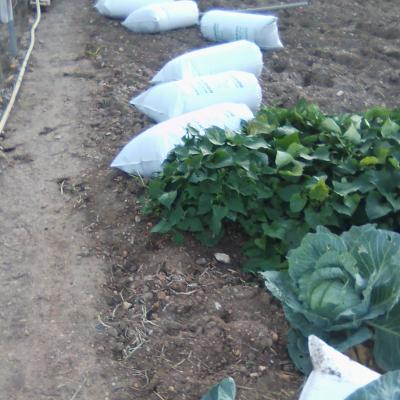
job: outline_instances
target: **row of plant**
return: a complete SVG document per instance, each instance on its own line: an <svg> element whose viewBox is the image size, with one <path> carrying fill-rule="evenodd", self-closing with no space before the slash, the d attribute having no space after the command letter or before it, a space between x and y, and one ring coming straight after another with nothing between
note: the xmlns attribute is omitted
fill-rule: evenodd
<svg viewBox="0 0 400 400"><path fill-rule="evenodd" d="M175 148L164 165L163 172L149 183L148 197L142 210L160 217L152 232L172 234L175 240L182 241L184 232L190 232L205 244L214 245L232 228L239 228L248 239L242 251L247 258L244 268L252 272L261 272L267 287L283 304L286 316L292 327L288 337L290 355L296 366L306 374L310 369L306 341L307 335L314 334L342 351L368 341L374 344L374 360L384 370L400 369L400 237L395 231L400 225L400 108L393 110L374 108L363 114L326 115L314 105L303 100L291 109L266 107L238 133L211 127L203 135L189 128L183 145Z"/></svg>
<svg viewBox="0 0 400 400"><path fill-rule="evenodd" d="M392 229L399 225L400 198L398 188L400 177L400 110L373 109L363 115L347 114L334 117L326 116L314 105L301 101L293 109L265 108L240 133L211 128L202 137L193 129L189 130L183 146L177 147L171 154L162 174L150 182L148 200L144 210L160 216L160 222L154 227L153 232L172 233L177 241L182 239L182 232L191 232L206 245L214 245L223 237L229 225L239 226L248 237L244 252L248 259L244 267L249 271L287 268L286 254L288 250L299 245L302 237L320 225L329 227L336 232L342 232L353 226L376 221L381 227Z"/></svg>

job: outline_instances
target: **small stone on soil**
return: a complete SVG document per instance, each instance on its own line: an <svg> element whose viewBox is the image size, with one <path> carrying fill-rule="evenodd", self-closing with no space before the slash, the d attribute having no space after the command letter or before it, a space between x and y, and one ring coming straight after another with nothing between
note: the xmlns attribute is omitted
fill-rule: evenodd
<svg viewBox="0 0 400 400"><path fill-rule="evenodd" d="M153 295L151 292L147 292L143 294L142 298L144 301L148 301L152 300L154 296Z"/></svg>
<svg viewBox="0 0 400 400"><path fill-rule="evenodd" d="M117 329L113 327L109 327L107 330L107 332L110 336L114 337L118 337L119 334Z"/></svg>
<svg viewBox="0 0 400 400"><path fill-rule="evenodd" d="M130 303L126 301L124 301L122 305L124 307L122 308L126 310L132 307L132 303Z"/></svg>
<svg viewBox="0 0 400 400"><path fill-rule="evenodd" d="M226 264L230 264L231 260L230 256L224 253L215 253L214 256L217 261Z"/></svg>
<svg viewBox="0 0 400 400"><path fill-rule="evenodd" d="M207 262L206 258L202 257L203 258L199 258L196 260L196 264L199 265L206 265L207 263Z"/></svg>

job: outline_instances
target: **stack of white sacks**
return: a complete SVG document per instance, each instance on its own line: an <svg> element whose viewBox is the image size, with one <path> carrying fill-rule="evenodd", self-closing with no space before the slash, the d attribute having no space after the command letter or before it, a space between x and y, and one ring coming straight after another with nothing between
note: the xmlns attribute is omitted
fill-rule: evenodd
<svg viewBox="0 0 400 400"><path fill-rule="evenodd" d="M263 68L263 59L260 47L266 49L282 47L278 34L275 17L215 10L205 13L201 22L202 33L208 40L229 42L184 54L168 62L154 77L151 81L154 85L142 94L133 98L130 103L158 124L135 137L127 144L113 161L111 166L132 174L148 177L162 170L162 164L171 150L177 145L182 144L182 139L186 133L188 125L194 128L202 135L207 128L214 126L239 131L243 121L251 120L260 107L262 99L262 92L258 80ZM123 25L132 31L152 33L198 24L199 14L197 5L194 1L178 0L99 0L96 7L99 12L109 17L124 19Z"/></svg>
<svg viewBox="0 0 400 400"><path fill-rule="evenodd" d="M231 42L187 53L170 61L157 73L152 82L157 84L131 100L132 104L158 124L135 137L126 145L110 165L128 173L148 177L161 170L163 161L175 146L181 144L188 125L198 130L200 134L212 126L239 131L242 122L252 119L260 106L262 98L261 88L256 78L261 74L263 64L262 53L256 44L246 41Z"/></svg>

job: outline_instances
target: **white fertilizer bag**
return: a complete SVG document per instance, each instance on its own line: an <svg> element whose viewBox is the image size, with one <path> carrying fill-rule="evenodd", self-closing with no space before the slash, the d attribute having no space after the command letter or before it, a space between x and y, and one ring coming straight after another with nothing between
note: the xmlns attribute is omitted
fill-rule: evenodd
<svg viewBox="0 0 400 400"><path fill-rule="evenodd" d="M199 18L199 10L196 2L183 0L182 1L178 1L155 4L141 8L128 15L128 18L121 24L131 31L142 33L156 33L174 29L187 27L198 24Z"/></svg>
<svg viewBox="0 0 400 400"><path fill-rule="evenodd" d="M148 6L152 4L168 2L172 2L175 0L98 0L95 7L99 13L110 18L123 19L127 18L130 14L141 7Z"/></svg>
<svg viewBox="0 0 400 400"><path fill-rule="evenodd" d="M151 82L156 83L167 82L177 80L229 71L242 71L252 73L258 77L261 75L263 64L263 57L260 48L255 44L245 40L240 40L233 42L209 47L202 49L189 52L175 58L167 63L155 76Z"/></svg>
<svg viewBox="0 0 400 400"><path fill-rule="evenodd" d="M144 177L149 177L162 170L162 164L167 157L169 152L176 146L182 143L182 138L186 133L186 128L189 125L198 130L200 134L204 134L204 130L213 126L230 129L235 131L240 129L241 122L251 120L254 116L250 109L244 104L225 103L212 106L186 114L159 124L154 126L135 137L127 144L112 162L111 167L118 168L129 174L135 174Z"/></svg>
<svg viewBox="0 0 400 400"><path fill-rule="evenodd" d="M201 31L205 38L212 41L223 42L228 42L243 39L256 43L260 48L268 50L282 48L283 46L280 40L277 25L278 18L274 16L217 10L206 12L201 20Z"/></svg>
<svg viewBox="0 0 400 400"><path fill-rule="evenodd" d="M379 374L356 362L329 346L317 337L312 335L308 342L310 355L314 369L307 380L299 399L300 400L343 400L356 390L379 378Z"/></svg>
<svg viewBox="0 0 400 400"><path fill-rule="evenodd" d="M193 78L161 84L153 87L136 97L132 99L130 103L135 106L142 112L157 122L161 122L177 116L215 104L227 102L245 104L254 112L258 110L260 106L262 98L261 88L256 77L252 74L240 71L231 71L218 74Z"/></svg>

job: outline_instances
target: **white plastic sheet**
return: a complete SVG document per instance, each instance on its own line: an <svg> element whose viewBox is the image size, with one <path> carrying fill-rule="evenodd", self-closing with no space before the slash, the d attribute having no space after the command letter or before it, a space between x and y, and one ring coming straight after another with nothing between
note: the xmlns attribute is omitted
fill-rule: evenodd
<svg viewBox="0 0 400 400"><path fill-rule="evenodd" d="M140 8L129 15L122 24L123 26L132 31L142 33L156 33L174 29L187 27L198 24L199 18L199 10L196 2L183 0L182 1L178 1L155 4Z"/></svg>
<svg viewBox="0 0 400 400"><path fill-rule="evenodd" d="M278 18L274 16L218 10L214 10L206 12L201 20L201 31L205 38L212 41L223 42L244 39L254 42L261 48L266 50L282 48L283 46L280 40L277 23Z"/></svg>
<svg viewBox="0 0 400 400"><path fill-rule="evenodd" d="M175 0L98 0L95 6L99 13L110 18L123 19L127 18L131 13L140 8L146 6L158 3L171 2Z"/></svg>
<svg viewBox="0 0 400 400"><path fill-rule="evenodd" d="M229 71L242 71L252 73L257 77L261 75L263 64L263 57L259 47L255 44L245 40L240 40L233 42L209 47L202 49L189 52L175 58L167 63L154 77L151 82L156 83L167 82L177 80Z"/></svg>
<svg viewBox="0 0 400 400"><path fill-rule="evenodd" d="M356 362L329 346L317 337L313 335L309 337L309 350L312 362L314 368L307 381L300 396L299 400L343 400L352 393L361 387L379 378L381 375Z"/></svg>
<svg viewBox="0 0 400 400"><path fill-rule="evenodd" d="M242 121L248 121L254 117L252 112L246 105L240 104L225 103L211 106L200 110L195 111L167 121L154 126L135 137L126 145L112 162L111 167L118 168L129 174L139 175L143 177L149 177L155 173L161 171L163 163L167 157L168 153L176 146L182 143L182 138L186 133L186 128L189 125L198 130L200 134L204 133L204 130L213 126L230 129L235 131L239 130Z"/></svg>
<svg viewBox="0 0 400 400"><path fill-rule="evenodd" d="M214 104L228 102L245 104L253 111L257 111L260 106L262 98L262 91L257 79L254 75L246 72L238 71L232 71L217 74L164 83L151 88L131 100L131 104L135 106L142 112L157 122L161 122L174 117Z"/></svg>

